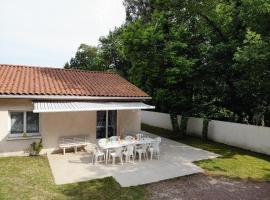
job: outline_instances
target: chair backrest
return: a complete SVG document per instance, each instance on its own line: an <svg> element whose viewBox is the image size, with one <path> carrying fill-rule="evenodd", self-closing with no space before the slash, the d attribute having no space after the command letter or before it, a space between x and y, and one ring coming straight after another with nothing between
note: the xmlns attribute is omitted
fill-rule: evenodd
<svg viewBox="0 0 270 200"><path fill-rule="evenodd" d="M152 143L152 147L153 147L155 151L159 152L159 144L161 143L161 139L162 138L158 137L154 139L156 140L154 141L156 142Z"/></svg>
<svg viewBox="0 0 270 200"><path fill-rule="evenodd" d="M127 151L129 155L133 154L134 150L134 145L128 145L127 147Z"/></svg>
<svg viewBox="0 0 270 200"><path fill-rule="evenodd" d="M157 137L156 139L155 137L155 141L159 143L161 143L161 137Z"/></svg>
<svg viewBox="0 0 270 200"><path fill-rule="evenodd" d="M112 142L117 141L119 137L117 136L112 136L108 139Z"/></svg>
<svg viewBox="0 0 270 200"><path fill-rule="evenodd" d="M134 137L132 136L126 136L125 139L126 140L130 141L134 139Z"/></svg>
<svg viewBox="0 0 270 200"><path fill-rule="evenodd" d="M139 148L145 151L146 151L149 146L149 144L141 144L137 146L139 147Z"/></svg>
<svg viewBox="0 0 270 200"><path fill-rule="evenodd" d="M103 139L99 139L98 142L99 145L106 144L108 140L107 138L101 138Z"/></svg>
<svg viewBox="0 0 270 200"><path fill-rule="evenodd" d="M122 154L123 148L121 146L120 148L116 148L115 151L115 155L117 156L121 156Z"/></svg>
<svg viewBox="0 0 270 200"><path fill-rule="evenodd" d="M143 136L143 134L139 133L137 135L136 133L136 138L139 140L141 140Z"/></svg>

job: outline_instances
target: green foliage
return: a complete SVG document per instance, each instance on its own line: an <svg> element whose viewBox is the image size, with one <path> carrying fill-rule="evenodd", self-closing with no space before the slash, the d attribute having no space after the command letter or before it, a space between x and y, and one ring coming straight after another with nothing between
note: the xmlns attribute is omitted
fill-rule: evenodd
<svg viewBox="0 0 270 200"><path fill-rule="evenodd" d="M100 58L99 48L91 46L85 44L81 44L78 49L74 58L71 58L70 62L68 62L63 66L67 69L72 68L76 69L91 70L104 70L105 68L105 66L103 64L101 57Z"/></svg>
<svg viewBox="0 0 270 200"><path fill-rule="evenodd" d="M34 141L34 142L30 144L30 154L31 156L35 156L39 155L39 154L43 147L42 140L41 138L39 142Z"/></svg>
<svg viewBox="0 0 270 200"><path fill-rule="evenodd" d="M270 82L269 75L270 32L268 25L270 21L270 2L266 0L234 0L230 1L220 0L183 1L169 0L162 1L156 0L144 0L132 1L126 0L125 4L127 12L127 22L122 31L123 54L131 62L129 79L152 95L154 103L159 111L217 119L262 125L270 125L269 112L269 86Z"/></svg>
<svg viewBox="0 0 270 200"><path fill-rule="evenodd" d="M105 37L100 38L100 47L95 49L91 47L89 51L91 56L85 56L86 50L79 50L76 54L75 61L65 65L71 67L87 69L114 70L150 94L153 98L152 102L158 111L190 116L194 116L245 123L270 126L270 59L270 0L191 0L124 0L124 5L126 9L126 22L120 27L111 32Z"/></svg>

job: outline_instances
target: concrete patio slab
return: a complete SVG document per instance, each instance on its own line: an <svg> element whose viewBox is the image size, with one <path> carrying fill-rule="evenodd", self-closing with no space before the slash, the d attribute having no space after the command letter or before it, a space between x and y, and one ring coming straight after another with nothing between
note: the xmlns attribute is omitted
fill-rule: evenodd
<svg viewBox="0 0 270 200"><path fill-rule="evenodd" d="M162 137L162 141L160 147L161 155L159 160L143 160L140 164L137 160L134 164L130 163L122 165L121 164L111 165L113 164L103 165L105 164L92 165L90 155L86 153L76 153L78 154L71 153L64 155L57 154L48 155L50 165L56 184L63 184L107 177L112 176L122 187L126 187L150 183L173 178L202 172L204 170L193 164L194 161L214 158L219 156L219 155L200 149L196 148L177 142ZM145 132L145 135L154 138L158 136Z"/></svg>

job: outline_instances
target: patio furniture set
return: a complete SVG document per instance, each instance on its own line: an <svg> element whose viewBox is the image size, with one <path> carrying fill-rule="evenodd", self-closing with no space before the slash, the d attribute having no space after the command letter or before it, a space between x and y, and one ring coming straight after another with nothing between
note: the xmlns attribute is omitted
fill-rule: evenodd
<svg viewBox="0 0 270 200"><path fill-rule="evenodd" d="M113 136L108 139L107 138L103 138L99 140L97 145L93 144L86 145L86 150L92 154L92 163L94 164L99 162L103 162L106 164L112 160L112 164L114 165L117 158L123 166L123 157L126 163L131 162L131 160L133 164L137 156L140 163L142 160L142 156L144 159L148 159L148 154L150 154L151 161L155 155L158 160L160 154L159 145L161 141L160 137L153 139L149 137L144 137L143 134L136 134L136 137L131 136L127 136L121 140L119 136Z"/></svg>

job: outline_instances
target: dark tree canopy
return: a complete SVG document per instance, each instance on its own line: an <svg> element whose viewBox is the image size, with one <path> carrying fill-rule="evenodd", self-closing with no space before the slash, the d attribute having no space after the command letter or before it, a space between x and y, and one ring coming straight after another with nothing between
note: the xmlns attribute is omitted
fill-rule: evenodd
<svg viewBox="0 0 270 200"><path fill-rule="evenodd" d="M86 69L96 69L92 66L98 66L97 69L113 69L120 73L135 84L143 89L153 97L153 102L159 111L174 113L191 116L197 116L260 125L270 125L270 0L136 0L125 0L124 5L126 9L126 23L100 39L100 45L98 49L91 51L93 56L83 60L84 54L79 50L74 58L76 62L70 62L71 67L82 67Z"/></svg>

